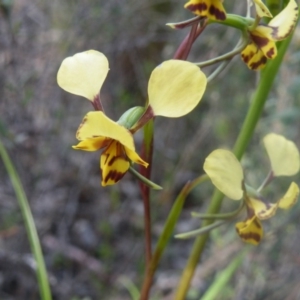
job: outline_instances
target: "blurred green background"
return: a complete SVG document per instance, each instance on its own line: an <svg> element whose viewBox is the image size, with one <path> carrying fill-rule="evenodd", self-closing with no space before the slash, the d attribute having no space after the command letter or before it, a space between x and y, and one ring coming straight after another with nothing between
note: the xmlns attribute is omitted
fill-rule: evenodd
<svg viewBox="0 0 300 300"><path fill-rule="evenodd" d="M191 13L183 9L184 1L139 0L83 1L0 0L0 135L19 173L27 193L41 239L54 299L86 300L91 299L131 299L128 290L133 283L139 288L143 279L144 269L143 208L137 181L128 173L118 185L105 188L100 187L99 153L90 153L72 150L71 146L76 144L75 133L83 117L92 107L87 100L64 92L56 85L56 74L63 58L91 48L103 52L109 59L110 71L100 95L106 112L115 121L128 108L145 103L147 96L147 82L152 69L161 62L172 57L188 30L172 30L164 24L191 18ZM153 244L154 246L176 195L187 181L201 175L204 158L214 149L220 147L231 148L240 129L259 75L248 70L238 55L214 82L210 83L200 105L188 116L178 119L157 118L155 122L155 136L153 168L153 180L164 187L164 191L152 193ZM265 238L258 247L249 247L240 266L218 299L300 299L300 245L299 204L287 212L280 211L275 218L264 222ZM269 170L268 160L260 141L265 134L274 131L294 140L300 146L299 118L300 114L300 31L297 27L291 46L266 105L264 113L243 161L247 182L257 188ZM21 216L9 178L1 162L0 167L0 300L39 299L34 266ZM213 281L215 277L245 246L235 233L234 222L214 231L194 278L188 300L199 299ZM193 240L172 240L162 259L152 290L153 299L172 299ZM195 44L189 57L189 61L202 61L224 53L232 48L240 37L237 31L214 25L207 28ZM212 186L208 183L195 190L188 198L176 229L176 233L198 228L199 221L190 217L190 211L204 212L209 202ZM279 177L268 189L268 197L274 201L281 197L291 180ZM245 14L246 1L225 1L226 11ZM222 210L231 211L235 203L225 199ZM142 135L140 131L135 136L137 148L141 147ZM214 69L205 67L204 72L208 75ZM299 183L299 175L293 179Z"/></svg>

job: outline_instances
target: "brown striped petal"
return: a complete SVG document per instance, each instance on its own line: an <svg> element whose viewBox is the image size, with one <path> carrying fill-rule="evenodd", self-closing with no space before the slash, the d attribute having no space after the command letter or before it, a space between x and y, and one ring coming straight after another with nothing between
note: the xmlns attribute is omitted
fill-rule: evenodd
<svg viewBox="0 0 300 300"><path fill-rule="evenodd" d="M278 207L278 203L274 203L264 202L259 199L252 198L248 198L248 200L250 203L250 204L254 211L255 216L261 220L267 219L270 218L275 215L276 211Z"/></svg>
<svg viewBox="0 0 300 300"><path fill-rule="evenodd" d="M258 245L260 242L263 236L263 229L260 220L254 215L251 216L253 217L247 218L244 222L240 222L236 224L236 230L238 234L243 241L254 245Z"/></svg>
<svg viewBox="0 0 300 300"><path fill-rule="evenodd" d="M242 60L246 63L249 69L254 70L259 70L263 68L266 65L267 61L267 57L265 57L264 53L258 48L256 44L252 43L246 46L246 47L241 53Z"/></svg>
<svg viewBox="0 0 300 300"><path fill-rule="evenodd" d="M190 0L190 1L186 3L184 7L188 9L194 13L195 14L200 16L207 17L213 20L221 20L221 21L226 19L226 12L223 6L222 1L218 0Z"/></svg>
<svg viewBox="0 0 300 300"><path fill-rule="evenodd" d="M100 167L102 174L102 186L112 185L118 182L125 174L128 171L130 164L125 154L123 146L117 141L112 141L111 143L105 150L102 154L100 160Z"/></svg>
<svg viewBox="0 0 300 300"><path fill-rule="evenodd" d="M290 0L287 6L275 17L269 22L268 26L272 28L272 33L273 39L277 41L282 40L288 37L296 26L298 18L298 5L296 1L294 0Z"/></svg>

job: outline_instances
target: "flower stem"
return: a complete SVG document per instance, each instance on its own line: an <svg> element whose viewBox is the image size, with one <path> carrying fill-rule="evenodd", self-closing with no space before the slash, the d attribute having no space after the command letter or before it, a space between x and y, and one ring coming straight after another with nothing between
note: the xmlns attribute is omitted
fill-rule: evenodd
<svg viewBox="0 0 300 300"><path fill-rule="evenodd" d="M255 21L254 20L253 18L246 18L238 15L232 14L227 14L226 17L226 19L222 21L214 20L209 19L208 24L217 23L231 27L239 29L243 31L248 28L249 25L253 25L251 24Z"/></svg>
<svg viewBox="0 0 300 300"><path fill-rule="evenodd" d="M202 227L198 229L191 231L175 235L175 238L182 239L186 239L202 235L202 234L207 233L213 229L214 229L226 223L227 221L228 220L224 220L222 221L218 221L204 227Z"/></svg>
<svg viewBox="0 0 300 300"><path fill-rule="evenodd" d="M233 50L225 54L209 60L203 62L195 63L198 66L203 68L204 67L217 63L222 61L231 59L236 55L240 53L247 45L248 43L248 38L247 34L244 33L241 39Z"/></svg>
<svg viewBox="0 0 300 300"><path fill-rule="evenodd" d="M160 190L163 189L162 187L156 184L142 175L138 172L131 166L130 166L128 171L133 175L136 177L142 182L149 187L156 190Z"/></svg>
<svg viewBox="0 0 300 300"><path fill-rule="evenodd" d="M232 218L239 214L242 209L243 209L244 205L244 201L240 201L240 205L239 206L235 211L227 213L217 214L204 214L193 212L191 213L192 217L204 219L216 220L217 219L219 220L224 219L222 220L226 219L227 220Z"/></svg>
<svg viewBox="0 0 300 300"><path fill-rule="evenodd" d="M140 186L143 199L144 207L144 213L145 235L145 242L146 264L146 270L150 262L152 256L151 241L151 219L150 196L150 190L149 186L144 184L145 183L140 182ZM153 139L154 135L153 133L154 127L153 120L150 120L144 127L144 141L143 145L142 156L149 164L148 168L141 167L141 173L144 177L150 181L151 173L152 160L153 146Z"/></svg>
<svg viewBox="0 0 300 300"><path fill-rule="evenodd" d="M154 275L161 257L166 247L173 232L181 211L186 198L188 195L195 187L208 180L208 175L203 175L190 182L186 184L177 197L168 216L162 232L157 243L151 262L148 266L141 293L140 299L143 300L148 299L149 292L150 290Z"/></svg>
<svg viewBox="0 0 300 300"><path fill-rule="evenodd" d="M257 189L257 193L260 193L274 178L274 174L273 170L270 170L267 176L264 180L260 187Z"/></svg>
<svg viewBox="0 0 300 300"><path fill-rule="evenodd" d="M145 227L146 260L146 271L144 283L143 285L140 300L147 300L155 271L163 251L166 246L169 239L163 233L160 237L154 258L152 260L151 241L151 228L150 205L150 191L149 187L140 182L140 186L144 203L145 219L144 217ZM154 118L152 114L152 118L144 127L144 136L142 156L149 164L148 169L141 167L141 174L148 179L150 179L153 154L154 123ZM194 24L189 34L183 41L174 55L174 59L178 59L185 60L189 53L194 42L205 28L205 24L201 27ZM173 217L175 222L178 219ZM172 218L168 221L173 222ZM207 180L207 176L205 176L205 180ZM148 110L147 109L145 113L146 115Z"/></svg>
<svg viewBox="0 0 300 300"><path fill-rule="evenodd" d="M4 146L0 139L0 155L2 159L13 186L21 212L23 216L26 229L31 249L37 264L36 269L37 276L40 294L42 300L51 300L52 298L47 274L44 260L39 239L33 218L28 201L21 182L17 172L14 167Z"/></svg>
<svg viewBox="0 0 300 300"><path fill-rule="evenodd" d="M238 137L234 146L234 153L238 159L241 159L249 143L262 112L269 93L284 56L293 35L290 35L287 39L282 42L278 50L278 54L274 60L269 61L265 69L262 73L261 79L254 95L252 99L251 104ZM176 292L175 300L180 300L185 299L188 289L196 267L206 243L209 233L207 233L195 239L195 241L191 253L186 266L184 270ZM216 189L213 194L212 199L207 212L211 215L219 212L223 198L223 194ZM211 224L212 220L205 220L202 226L207 226Z"/></svg>

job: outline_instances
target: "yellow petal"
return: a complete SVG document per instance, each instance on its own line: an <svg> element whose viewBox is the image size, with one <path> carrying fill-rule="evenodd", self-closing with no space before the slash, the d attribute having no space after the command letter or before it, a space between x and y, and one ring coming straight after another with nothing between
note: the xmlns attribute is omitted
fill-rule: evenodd
<svg viewBox="0 0 300 300"><path fill-rule="evenodd" d="M115 122L110 119L101 111L95 111L87 113L77 131L76 136L78 140L83 140L98 137L104 137L112 139L117 141L131 150L135 150L133 138L131 133L127 129Z"/></svg>
<svg viewBox="0 0 300 300"><path fill-rule="evenodd" d="M283 209L288 209L290 208L297 202L299 194L299 189L298 185L294 182L292 182L289 188L286 193L278 202L278 206Z"/></svg>
<svg viewBox="0 0 300 300"><path fill-rule="evenodd" d="M263 53L267 58L272 59L276 57L277 53L277 48L275 43L272 37L272 30L270 27L262 25L258 25L255 30L253 30L250 34L252 40L256 45Z"/></svg>
<svg viewBox="0 0 300 300"><path fill-rule="evenodd" d="M195 14L200 16L207 17L214 20L225 20L226 18L226 12L223 6L222 1L218 0L190 0L189 2L184 5L184 7L188 9L194 13Z"/></svg>
<svg viewBox="0 0 300 300"><path fill-rule="evenodd" d="M179 117L187 114L195 108L200 101L205 90L207 81L205 74L196 66L189 62L178 60L170 60L164 62L154 69L150 77L148 86L149 104L156 116L175 117Z"/></svg>
<svg viewBox="0 0 300 300"><path fill-rule="evenodd" d="M128 158L133 162L144 166L144 167L148 167L149 164L146 162L141 158L140 157L136 152L131 150L126 147L124 147L124 149Z"/></svg>
<svg viewBox="0 0 300 300"><path fill-rule="evenodd" d="M59 69L57 76L57 81L59 86L63 89L73 94L82 96L93 102L94 97L99 93L107 74L109 69L108 65L108 61L104 54L94 50L90 50L88 51L82 52L74 55L74 56L64 59Z"/></svg>
<svg viewBox="0 0 300 300"><path fill-rule="evenodd" d="M273 29L272 33L273 39L277 41L285 39L288 35L290 35L294 28L297 23L298 17L298 6L296 1L294 0L290 0L287 6L276 16L269 22L268 26L272 28Z"/></svg>
<svg viewBox="0 0 300 300"><path fill-rule="evenodd" d="M243 222L240 222L236 224L236 230L239 235L243 241L254 245L258 245L260 242L263 236L263 229L261 223L258 218L254 215L252 217L247 219Z"/></svg>
<svg viewBox="0 0 300 300"><path fill-rule="evenodd" d="M266 17L272 18L272 14L271 13L265 4L260 0L253 0L254 2L255 7L257 15L261 18Z"/></svg>
<svg viewBox="0 0 300 300"><path fill-rule="evenodd" d="M299 152L297 147L294 142L291 141L280 135L273 133L264 136L263 142L269 157L273 171L275 176L291 176L297 174L299 171L300 163Z"/></svg>
<svg viewBox="0 0 300 300"><path fill-rule="evenodd" d="M100 149L104 147L109 143L110 139L109 139L105 137L97 137L93 138L90 138L79 142L77 145L71 147L74 149L78 150L91 151L95 151Z"/></svg>
<svg viewBox="0 0 300 300"><path fill-rule="evenodd" d="M237 200L241 199L243 195L243 190L242 186L243 182L243 171L239 161L237 159L231 151L221 149L217 149L212 152L205 160L203 168L212 181L215 186L230 199Z"/></svg>
<svg viewBox="0 0 300 300"><path fill-rule="evenodd" d="M100 167L102 174L102 186L112 185L118 182L125 174L129 168L130 164L125 155L123 146L116 141L112 141L110 145L107 148L102 154L100 160Z"/></svg>
<svg viewBox="0 0 300 300"><path fill-rule="evenodd" d="M249 61L247 65L252 70L260 70L264 68L267 62L268 61L266 56L265 56L261 50L257 50L259 51L254 55L253 56Z"/></svg>
<svg viewBox="0 0 300 300"><path fill-rule="evenodd" d="M270 218L275 215L276 211L278 207L278 204L268 203L266 203L258 199L252 198L248 198L248 202L249 201L251 206L254 211L254 212L257 217L258 218L262 220Z"/></svg>
<svg viewBox="0 0 300 300"><path fill-rule="evenodd" d="M247 45L245 49L241 52L241 56L243 60L251 70L259 70L263 68L266 64L267 63L267 59L264 54L254 43L249 43L251 44Z"/></svg>

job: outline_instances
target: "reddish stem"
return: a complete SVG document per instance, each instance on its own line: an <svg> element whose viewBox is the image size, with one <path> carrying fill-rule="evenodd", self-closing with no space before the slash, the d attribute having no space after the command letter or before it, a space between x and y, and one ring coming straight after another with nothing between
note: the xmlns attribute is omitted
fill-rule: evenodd
<svg viewBox="0 0 300 300"><path fill-rule="evenodd" d="M195 41L205 28L207 23L207 21L205 21L205 23L201 26L199 26L199 23L196 23L192 25L190 33L187 35L178 48L173 57L175 59L186 60L190 52L192 46Z"/></svg>
<svg viewBox="0 0 300 300"><path fill-rule="evenodd" d="M145 233L146 255L146 269L143 290L139 300L146 300L149 298L149 294L154 274L153 265L158 265L158 257L154 257L152 262L151 241L151 235L150 194L150 188L142 183L140 181L140 186L144 204L145 224ZM201 28L198 23L197 24L193 24L190 32L188 36L184 39L179 47L173 57L175 59L186 60L190 52L192 46L198 36L202 33L206 26L206 22ZM149 179L150 179L151 174L152 158L153 152L153 132L152 137L150 145L145 145L144 141L142 151L140 156L150 164L148 168L141 167L140 171L142 175ZM147 119L147 116L152 112L150 111L145 113L145 119Z"/></svg>
<svg viewBox="0 0 300 300"><path fill-rule="evenodd" d="M144 207L144 213L145 235L145 239L146 261L146 270L147 270L151 261L152 256L151 239L151 220L150 197L150 188L141 182L140 183L140 187L143 199ZM141 165L140 172L146 178L150 179L151 175L152 164L153 142L153 134L149 145L144 142L142 147L141 156L144 159L149 163L148 169L142 166ZM151 123L145 126L153 126Z"/></svg>
<svg viewBox="0 0 300 300"><path fill-rule="evenodd" d="M100 95L98 93L94 98L92 102L92 104L95 110L98 111L102 111L104 112L102 104L100 99Z"/></svg>

